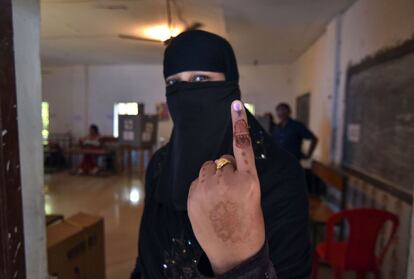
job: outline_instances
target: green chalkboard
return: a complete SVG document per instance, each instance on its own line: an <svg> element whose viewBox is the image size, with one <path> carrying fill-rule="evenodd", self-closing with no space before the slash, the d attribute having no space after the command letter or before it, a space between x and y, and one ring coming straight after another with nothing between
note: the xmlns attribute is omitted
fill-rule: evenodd
<svg viewBox="0 0 414 279"><path fill-rule="evenodd" d="M345 131L343 161L345 166L370 176L408 193L413 192L414 182L414 42L409 42L400 47L382 53L348 70L348 77L346 93L345 116Z"/></svg>

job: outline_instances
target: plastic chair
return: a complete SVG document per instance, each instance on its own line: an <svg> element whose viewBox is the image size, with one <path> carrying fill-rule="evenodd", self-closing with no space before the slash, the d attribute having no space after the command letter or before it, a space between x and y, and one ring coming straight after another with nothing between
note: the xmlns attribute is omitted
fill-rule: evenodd
<svg viewBox="0 0 414 279"><path fill-rule="evenodd" d="M344 210L332 215L327 224L326 231L326 241L321 243L316 246L313 262L312 277L313 279L317 278L319 264L321 260L327 263L332 267L335 279L342 279L345 271L351 270L357 272L357 279L365 279L368 272L373 272L376 279L380 279L380 267L396 233L399 223L398 217L386 211L374 209L352 209L350 210ZM391 221L392 227L390 236L382 250L376 256L376 246L378 237L382 228L387 221ZM349 235L347 239L342 241L337 241L334 237L334 225L342 220L347 220L349 227Z"/></svg>

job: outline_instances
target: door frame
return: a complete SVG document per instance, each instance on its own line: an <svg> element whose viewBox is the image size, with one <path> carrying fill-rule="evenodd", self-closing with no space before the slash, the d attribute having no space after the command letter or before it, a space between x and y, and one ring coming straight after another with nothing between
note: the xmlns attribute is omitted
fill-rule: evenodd
<svg viewBox="0 0 414 279"><path fill-rule="evenodd" d="M22 192L20 171L18 129L17 116L17 103L13 35L12 0L0 0L0 129L1 133L0 142L0 278L26 278L25 265L25 252L23 222Z"/></svg>

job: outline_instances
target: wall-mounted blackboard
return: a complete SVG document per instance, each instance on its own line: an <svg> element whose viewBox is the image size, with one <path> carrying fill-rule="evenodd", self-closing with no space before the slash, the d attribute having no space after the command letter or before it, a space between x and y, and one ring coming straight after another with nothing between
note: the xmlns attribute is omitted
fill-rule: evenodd
<svg viewBox="0 0 414 279"><path fill-rule="evenodd" d="M382 53L360 64L349 69L346 94L346 116L343 161L344 166L358 171L401 190L405 192L412 193L414 186L414 42L407 42L402 46Z"/></svg>

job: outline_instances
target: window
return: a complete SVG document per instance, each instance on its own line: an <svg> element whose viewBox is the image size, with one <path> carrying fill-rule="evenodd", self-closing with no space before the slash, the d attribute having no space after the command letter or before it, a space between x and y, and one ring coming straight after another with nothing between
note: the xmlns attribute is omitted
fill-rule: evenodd
<svg viewBox="0 0 414 279"><path fill-rule="evenodd" d="M46 145L49 137L49 103L47 102L42 102L41 107L41 111L42 127L42 131L41 131L44 145L45 143Z"/></svg>
<svg viewBox="0 0 414 279"><path fill-rule="evenodd" d="M113 136L117 138L118 136L118 116L121 115L138 115L139 111L138 107L138 103L134 102L130 102L126 103L116 103L114 104L113 129Z"/></svg>
<svg viewBox="0 0 414 279"><path fill-rule="evenodd" d="M248 111L253 115L255 115L255 106L252 104L248 103L244 103L245 106Z"/></svg>

